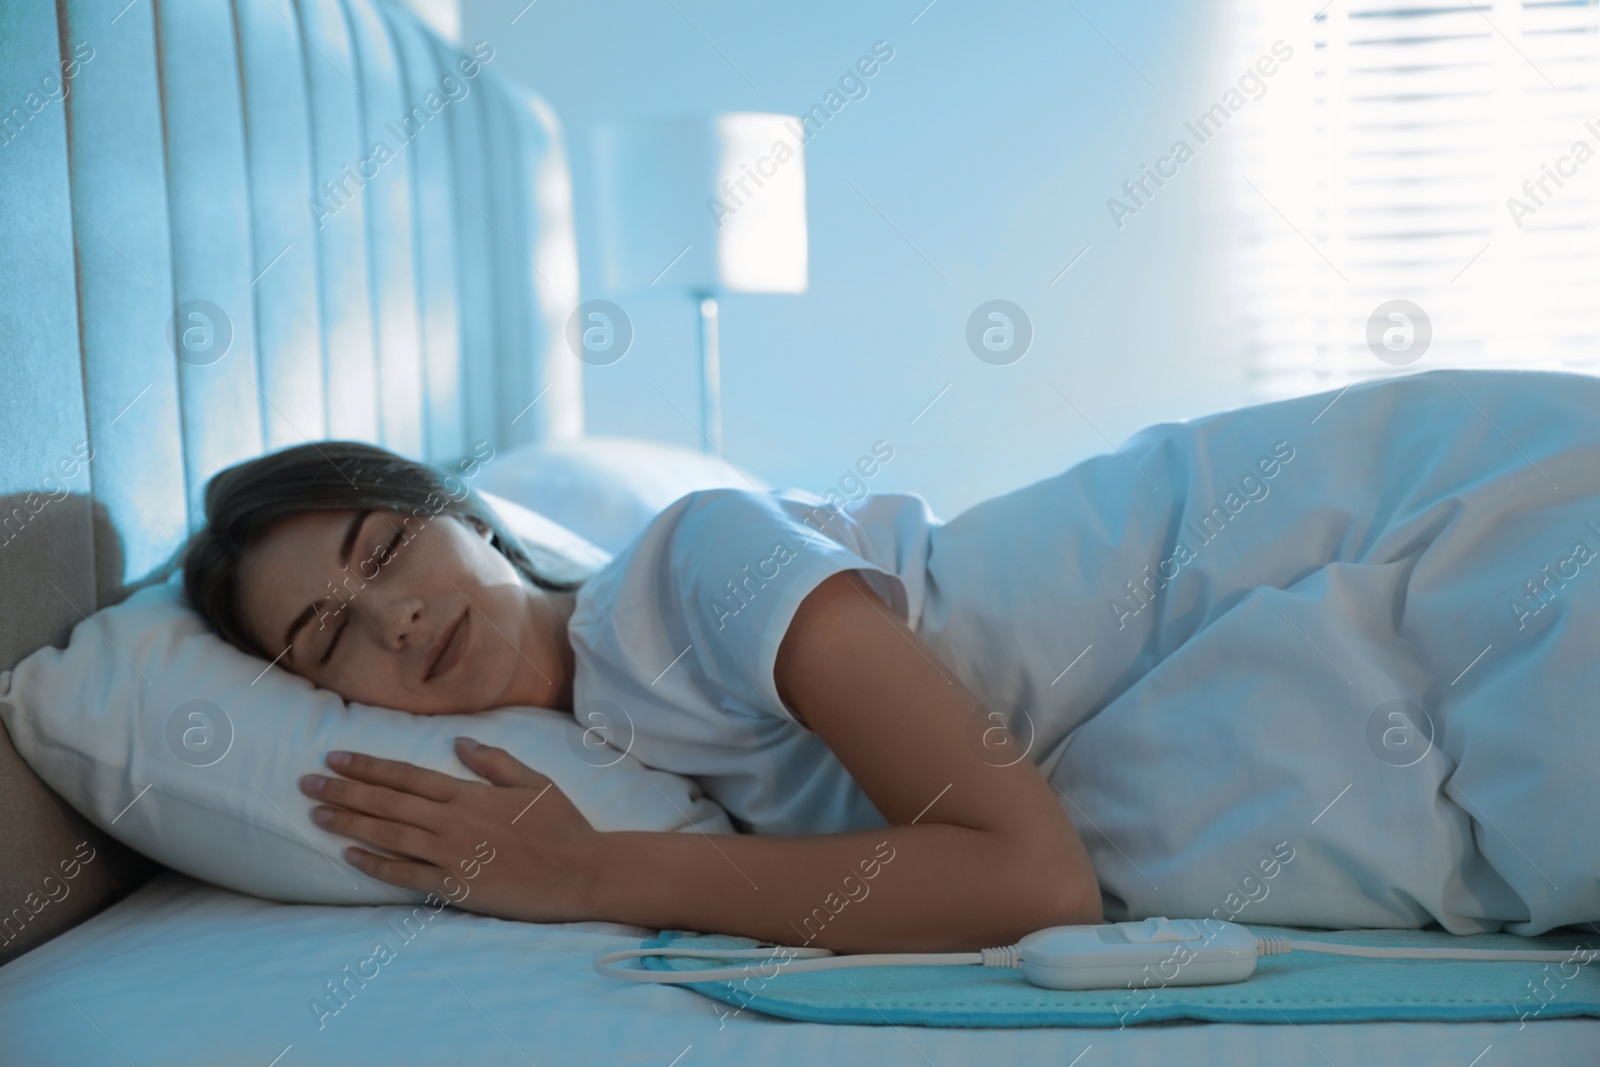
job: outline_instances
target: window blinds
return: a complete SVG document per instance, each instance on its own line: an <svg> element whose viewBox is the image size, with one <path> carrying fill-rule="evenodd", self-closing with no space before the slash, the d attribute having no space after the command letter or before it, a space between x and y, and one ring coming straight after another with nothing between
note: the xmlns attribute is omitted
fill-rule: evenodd
<svg viewBox="0 0 1600 1067"><path fill-rule="evenodd" d="M1235 293L1250 329L1249 371L1261 398L1297 395L1374 377L1444 366L1541 368L1600 373L1600 43L1595 2L1389 2L1236 0L1230 39L1232 66L1243 70L1281 38L1295 53L1230 130L1236 249ZM1393 299L1414 302L1431 326L1431 344L1379 357L1369 339L1369 318ZM1379 333L1407 325L1384 314Z"/></svg>

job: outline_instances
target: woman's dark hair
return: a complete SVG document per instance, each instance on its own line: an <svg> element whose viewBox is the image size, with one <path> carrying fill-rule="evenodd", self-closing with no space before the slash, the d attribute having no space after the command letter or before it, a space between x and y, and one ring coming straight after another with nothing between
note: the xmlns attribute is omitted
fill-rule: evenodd
<svg viewBox="0 0 1600 1067"><path fill-rule="evenodd" d="M283 449L223 469L207 482L204 499L206 525L192 534L178 555L187 599L221 637L240 648L268 659L274 654L260 647L243 621L239 599L239 569L243 555L262 540L277 521L306 512L325 510L386 510L410 516L402 522L409 530L442 515L452 515L482 530L492 531L491 544L532 584L551 591L572 591L584 581L553 579L541 573L522 545L462 478L373 445L352 441L319 441ZM470 477L482 460L481 454L458 465Z"/></svg>

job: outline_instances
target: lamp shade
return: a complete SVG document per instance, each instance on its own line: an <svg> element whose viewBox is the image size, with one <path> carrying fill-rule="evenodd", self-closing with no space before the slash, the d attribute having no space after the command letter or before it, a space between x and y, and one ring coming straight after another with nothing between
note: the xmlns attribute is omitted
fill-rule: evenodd
<svg viewBox="0 0 1600 1067"><path fill-rule="evenodd" d="M594 133L601 285L615 295L663 288L701 292L801 293L808 285L808 253L802 125L792 115L740 112L701 118L663 118L599 123Z"/></svg>

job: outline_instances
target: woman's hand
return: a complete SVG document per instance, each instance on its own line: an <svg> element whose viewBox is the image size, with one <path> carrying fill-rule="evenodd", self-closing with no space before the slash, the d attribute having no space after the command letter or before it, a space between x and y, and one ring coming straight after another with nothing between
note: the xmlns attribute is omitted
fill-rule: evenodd
<svg viewBox="0 0 1600 1067"><path fill-rule="evenodd" d="M590 856L599 833L550 779L519 762L505 750L457 738L457 752L462 761L488 783L460 779L409 764L355 753L330 752L325 762L345 778L302 777L301 791L328 804L313 809L313 818L325 828L397 854L397 859L356 847L345 849L345 859L367 874L394 885L436 894L463 909L500 918L544 922L588 920Z"/></svg>

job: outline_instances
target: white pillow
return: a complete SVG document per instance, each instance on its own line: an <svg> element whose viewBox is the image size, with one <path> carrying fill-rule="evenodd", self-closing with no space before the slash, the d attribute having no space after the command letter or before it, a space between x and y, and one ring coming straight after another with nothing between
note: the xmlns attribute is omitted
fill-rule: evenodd
<svg viewBox="0 0 1600 1067"><path fill-rule="evenodd" d="M772 487L751 476L747 478L721 457L671 444L626 437L590 436L575 440L533 443L503 453L481 471L477 486L538 512L614 555L629 544L660 511L687 493L702 489L724 487L768 491Z"/></svg>
<svg viewBox="0 0 1600 1067"><path fill-rule="evenodd" d="M343 860L341 850L354 841L319 828L308 815L315 802L298 790L301 774L328 771L322 757L332 748L364 752L479 781L454 755L453 737L462 734L505 749L555 782L597 829L735 833L724 811L691 779L647 768L632 757L608 748L584 747L584 732L568 712L517 707L472 715L415 715L342 700L338 695L235 649L211 633L182 597L180 574L78 624L65 649L43 648L0 676L0 716L22 758L55 790L100 828L165 865L227 888L287 902L366 905L421 902L425 895L370 878ZM500 506L499 513L520 536L548 521ZM579 541L557 542L588 564L599 558Z"/></svg>
<svg viewBox="0 0 1600 1067"><path fill-rule="evenodd" d="M528 508L480 488L475 491L494 511L504 527L520 541L523 548L541 574L554 579L563 580L587 576L611 561L613 555L575 532Z"/></svg>

